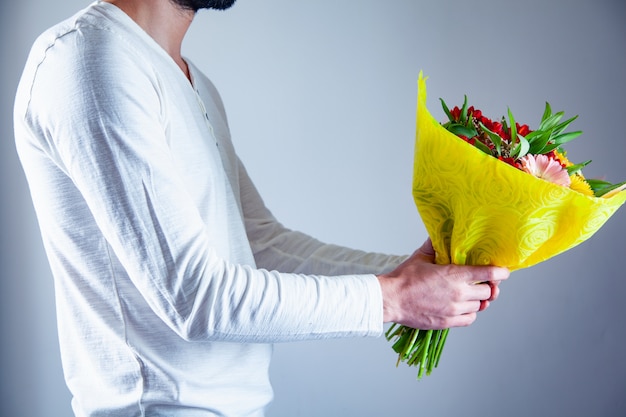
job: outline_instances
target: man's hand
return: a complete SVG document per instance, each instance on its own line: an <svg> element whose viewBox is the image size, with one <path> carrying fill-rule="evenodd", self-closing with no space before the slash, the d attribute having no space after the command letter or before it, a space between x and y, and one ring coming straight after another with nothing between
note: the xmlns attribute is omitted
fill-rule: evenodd
<svg viewBox="0 0 626 417"><path fill-rule="evenodd" d="M490 302L496 299L499 293L498 284L509 276L509 272L506 268L482 266L440 265L434 263L435 255L430 238L414 254L390 273L378 276L383 296L384 322L393 322L424 330L468 326L475 321L477 312L486 309Z"/></svg>

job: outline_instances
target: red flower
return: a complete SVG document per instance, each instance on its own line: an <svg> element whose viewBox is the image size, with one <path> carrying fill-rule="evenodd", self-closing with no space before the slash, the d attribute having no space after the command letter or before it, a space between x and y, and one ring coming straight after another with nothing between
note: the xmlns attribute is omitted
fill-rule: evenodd
<svg viewBox="0 0 626 417"><path fill-rule="evenodd" d="M475 145L475 138L469 138L465 136L461 135L459 135L457 136L466 142L472 145Z"/></svg>
<svg viewBox="0 0 626 417"><path fill-rule="evenodd" d="M476 109L472 106L471 105L468 109L468 114L472 117L480 120L482 117L482 111L478 109Z"/></svg>
<svg viewBox="0 0 626 417"><path fill-rule="evenodd" d="M502 123L494 122L486 118L485 117L481 124L484 124L486 128L490 130L494 133L502 138L504 138L504 133L502 130Z"/></svg>
<svg viewBox="0 0 626 417"><path fill-rule="evenodd" d="M531 131L528 126L528 125L525 124L520 126L517 122L516 125L517 133L525 137L528 133L532 132Z"/></svg>
<svg viewBox="0 0 626 417"><path fill-rule="evenodd" d="M459 121L460 119L461 110L460 109L458 106L455 106L450 112L454 120L455 121Z"/></svg>
<svg viewBox="0 0 626 417"><path fill-rule="evenodd" d="M498 156L498 159L516 168L521 169L521 165L518 163L517 163L515 159L510 157L506 157Z"/></svg>

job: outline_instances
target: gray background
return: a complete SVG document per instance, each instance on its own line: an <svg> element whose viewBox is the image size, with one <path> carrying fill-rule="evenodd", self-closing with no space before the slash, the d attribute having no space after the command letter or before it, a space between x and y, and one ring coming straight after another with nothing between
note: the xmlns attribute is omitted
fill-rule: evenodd
<svg viewBox="0 0 626 417"><path fill-rule="evenodd" d="M626 112L626 3L621 0L500 1L318 0L242 0L226 13L200 12L190 31L183 52L213 79L224 96L237 149L273 212L287 225L328 241L369 250L408 254L427 237L410 197L416 82L420 68L429 76L430 107L439 119L437 97L456 104L464 93L490 116L500 116L509 105L518 119L535 125L546 101L570 115L581 115L574 127L586 133L569 147L571 160L594 159L586 176L604 176L611 181L626 180L626 143L624 123ZM272 372L277 397L268 416L386 416L390 415L469 416L626 416L626 325L624 256L626 252L626 208L622 208L592 239L546 263L515 273L502 287L502 296L472 327L452 331L439 367L431 377L416 382L414 369L395 367L395 356L384 338L297 343L277 346ZM0 268L1 399L2 416L71 416L70 397L63 381L56 336L52 280L42 249L26 184L14 151L11 112L14 92L28 49L37 34L88 3L83 0L1 2L2 81L0 85L0 188L2 202Z"/></svg>

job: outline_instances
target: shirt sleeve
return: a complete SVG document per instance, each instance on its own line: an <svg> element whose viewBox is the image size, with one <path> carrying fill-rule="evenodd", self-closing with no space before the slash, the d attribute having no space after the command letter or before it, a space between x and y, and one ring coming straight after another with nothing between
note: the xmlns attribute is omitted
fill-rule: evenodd
<svg viewBox="0 0 626 417"><path fill-rule="evenodd" d="M334 275L349 274L378 274L388 272L401 263L407 257L368 252L320 242L320 241L306 234L284 227L271 213L264 204L262 199L242 164L240 163L239 175L240 181L241 197L246 223L246 228L256 261L258 266L265 268L288 272Z"/></svg>
<svg viewBox="0 0 626 417"><path fill-rule="evenodd" d="M105 31L87 30L57 39L37 68L23 118L37 146L60 167L82 197L90 215L132 281L155 314L184 339L247 342L272 342L344 336L379 336L382 331L382 301L379 284L374 275L306 275L307 270L334 272L354 270L352 261L363 256L351 254L345 261L349 268L339 266L342 256L328 256L330 249L279 227L257 202L256 192L245 175L243 193L251 232L258 258L268 269L258 269L228 262L218 256L211 244L210 235L171 158L164 133L163 108L158 83L149 66L136 64L145 61L140 53L115 40ZM278 254L288 245L298 247L289 256ZM333 266L322 268L319 259L333 259ZM291 268L292 273L277 272Z"/></svg>

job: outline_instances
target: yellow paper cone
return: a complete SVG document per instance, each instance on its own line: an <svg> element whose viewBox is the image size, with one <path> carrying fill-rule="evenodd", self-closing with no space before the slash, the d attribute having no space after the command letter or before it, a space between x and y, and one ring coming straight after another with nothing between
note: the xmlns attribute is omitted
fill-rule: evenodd
<svg viewBox="0 0 626 417"><path fill-rule="evenodd" d="M528 267L548 259L581 243L593 235L626 200L626 189L609 198L598 198L585 195L571 189L535 177L486 154L449 132L434 119L426 107L426 81L421 72L418 83L418 96L413 191L415 202L437 254L437 263L444 264L492 265L503 266L513 270Z"/></svg>

